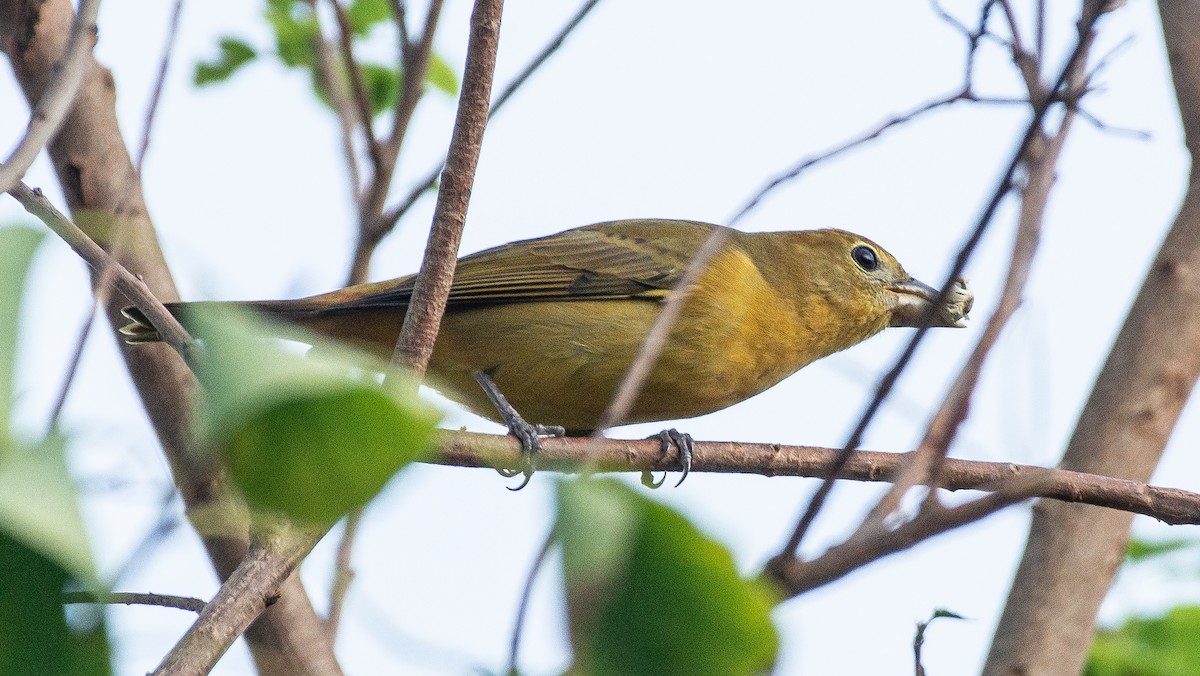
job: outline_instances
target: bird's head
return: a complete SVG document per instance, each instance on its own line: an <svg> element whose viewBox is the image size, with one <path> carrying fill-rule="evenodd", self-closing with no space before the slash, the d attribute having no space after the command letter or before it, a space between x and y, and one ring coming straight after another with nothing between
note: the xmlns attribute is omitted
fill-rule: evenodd
<svg viewBox="0 0 1200 676"><path fill-rule="evenodd" d="M829 229L808 232L804 247L811 248L806 257L812 267L809 272L819 292L832 304L843 307L843 311L862 315L866 319L883 322L882 326L905 327L918 327L925 323L935 327L965 327L964 321L973 304L973 295L962 278L958 279L944 302L930 313L939 296L939 290L913 278L889 252L867 238L846 231Z"/></svg>

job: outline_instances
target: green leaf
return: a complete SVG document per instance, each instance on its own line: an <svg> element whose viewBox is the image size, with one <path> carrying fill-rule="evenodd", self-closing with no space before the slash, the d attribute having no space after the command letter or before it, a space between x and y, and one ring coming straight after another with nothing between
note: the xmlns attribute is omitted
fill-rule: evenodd
<svg viewBox="0 0 1200 676"><path fill-rule="evenodd" d="M1137 563L1197 545L1194 540L1184 539L1174 539L1155 542L1136 538L1131 538L1128 544L1126 558L1129 563Z"/></svg>
<svg viewBox="0 0 1200 676"><path fill-rule="evenodd" d="M426 80L437 89L449 95L457 95L459 88L459 83L455 72L447 62L435 53L430 53Z"/></svg>
<svg viewBox="0 0 1200 676"><path fill-rule="evenodd" d="M103 676L111 673L102 614L97 608L82 608L72 615L83 621L68 627L61 594L72 576L54 561L19 539L0 531L0 578L6 582L0 585L0 673L30 676L55 676L66 674L85 676Z"/></svg>
<svg viewBox="0 0 1200 676"><path fill-rule="evenodd" d="M1163 617L1147 619L1134 618L1118 629L1097 632L1085 671L1085 676L1170 676L1200 673L1200 641L1195 640L1200 634L1200 606L1188 606L1171 609Z"/></svg>
<svg viewBox="0 0 1200 676"><path fill-rule="evenodd" d="M702 535L676 511L651 501L615 480L576 480L559 484L556 532L562 547L570 632L576 660L572 672L592 675L749 674L771 667L778 647L778 636L769 616L777 596L762 583L741 578L727 549Z"/></svg>
<svg viewBox="0 0 1200 676"><path fill-rule="evenodd" d="M225 81L243 66L256 58L256 52L250 45L243 41L232 37L224 37L219 41L220 55L214 60L197 64L194 74L194 85L201 86L212 83Z"/></svg>
<svg viewBox="0 0 1200 676"><path fill-rule="evenodd" d="M390 0L355 0L348 9L347 14L352 31L355 35L365 35L377 24L389 20L392 16L392 6Z"/></svg>
<svg viewBox="0 0 1200 676"><path fill-rule="evenodd" d="M285 349L275 341L264 339L271 331L262 322L222 308L187 317L197 334L205 337L205 356L198 373L204 387L205 413L202 423L207 440L223 451L232 477L252 507L284 513L300 521L327 525L371 499L398 470L427 452L439 414L416 398L416 385L382 389L373 376L387 365L345 349L326 344L304 356Z"/></svg>
<svg viewBox="0 0 1200 676"><path fill-rule="evenodd" d="M14 391L13 384L15 365L15 355L19 325L19 314L23 291L31 260L43 236L40 231L23 227L0 228L0 460L4 457L4 441L8 436L8 428Z"/></svg>
<svg viewBox="0 0 1200 676"><path fill-rule="evenodd" d="M73 483L68 473L62 438L51 437L36 447L18 449L0 464L0 532L22 543L57 565L82 583L97 586L93 561L75 497Z"/></svg>
<svg viewBox="0 0 1200 676"><path fill-rule="evenodd" d="M395 70L390 68L373 64L362 64L360 68L363 78L364 85L371 105L372 114L377 115L392 108L396 102L400 85L400 80Z"/></svg>
<svg viewBox="0 0 1200 676"><path fill-rule="evenodd" d="M273 28L276 38L276 49L281 60L289 67L302 67L311 68L314 63L314 41L320 38L318 24L305 4L282 0L272 0L271 5L266 14L266 18Z"/></svg>

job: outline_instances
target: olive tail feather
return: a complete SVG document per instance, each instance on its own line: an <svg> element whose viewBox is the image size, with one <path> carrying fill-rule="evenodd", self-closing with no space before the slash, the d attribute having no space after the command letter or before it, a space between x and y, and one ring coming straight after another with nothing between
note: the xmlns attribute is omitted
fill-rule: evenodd
<svg viewBox="0 0 1200 676"><path fill-rule="evenodd" d="M143 312L135 306L130 306L122 309L122 315L131 321L130 323L120 328L119 332L124 336L124 341L129 344L139 344L157 342L162 340L160 334Z"/></svg>

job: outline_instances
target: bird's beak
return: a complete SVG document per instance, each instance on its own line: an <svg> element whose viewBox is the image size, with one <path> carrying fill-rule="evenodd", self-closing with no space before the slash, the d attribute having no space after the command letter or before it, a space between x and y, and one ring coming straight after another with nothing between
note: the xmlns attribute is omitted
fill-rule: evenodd
<svg viewBox="0 0 1200 676"><path fill-rule="evenodd" d="M939 291L928 285L915 279L889 284L886 288L895 294L893 298L895 304L892 309L891 326L898 327L918 327L926 323L932 327L966 327L964 322L973 304L973 293L968 289L966 279L959 277L952 288L944 304L932 311L932 317L926 318L939 295Z"/></svg>

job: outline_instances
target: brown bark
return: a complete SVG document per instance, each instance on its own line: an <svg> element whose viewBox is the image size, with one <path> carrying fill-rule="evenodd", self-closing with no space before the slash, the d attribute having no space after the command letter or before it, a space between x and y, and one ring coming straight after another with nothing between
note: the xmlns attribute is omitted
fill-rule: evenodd
<svg viewBox="0 0 1200 676"><path fill-rule="evenodd" d="M1153 471L1200 372L1200 177L1193 166L1188 191L1178 216L1151 267L1080 418L1062 462L1062 468L1145 482ZM985 675L1078 674L1084 666L1092 636L1096 613L1124 556L1132 514L1042 501L1035 507L1029 540L984 669ZM1190 155L1200 157L1200 44L1194 40L1196 26L1200 26L1200 5L1184 0L1163 0L1159 4L1166 43ZM1130 234L1136 236L1136 224L1131 224Z"/></svg>
<svg viewBox="0 0 1200 676"><path fill-rule="evenodd" d="M115 117L115 86L111 73L88 55L84 60L82 78L74 105L47 148L76 223L117 258L122 265L141 277L158 298L166 302L179 298L149 217L142 190ZM122 346L121 351L171 466L176 483L219 575L224 579L239 565L247 550L246 519L230 519L232 499L219 466L193 443L194 405L197 382L177 354L166 345ZM0 48L4 51L31 107L41 99L64 51L75 11L68 0L0 0ZM280 590L281 600L246 636L263 673L328 673L336 668L329 640L321 641L324 631L298 581L293 578ZM110 294L105 311L113 327L123 322L119 309L128 302L120 294Z"/></svg>

